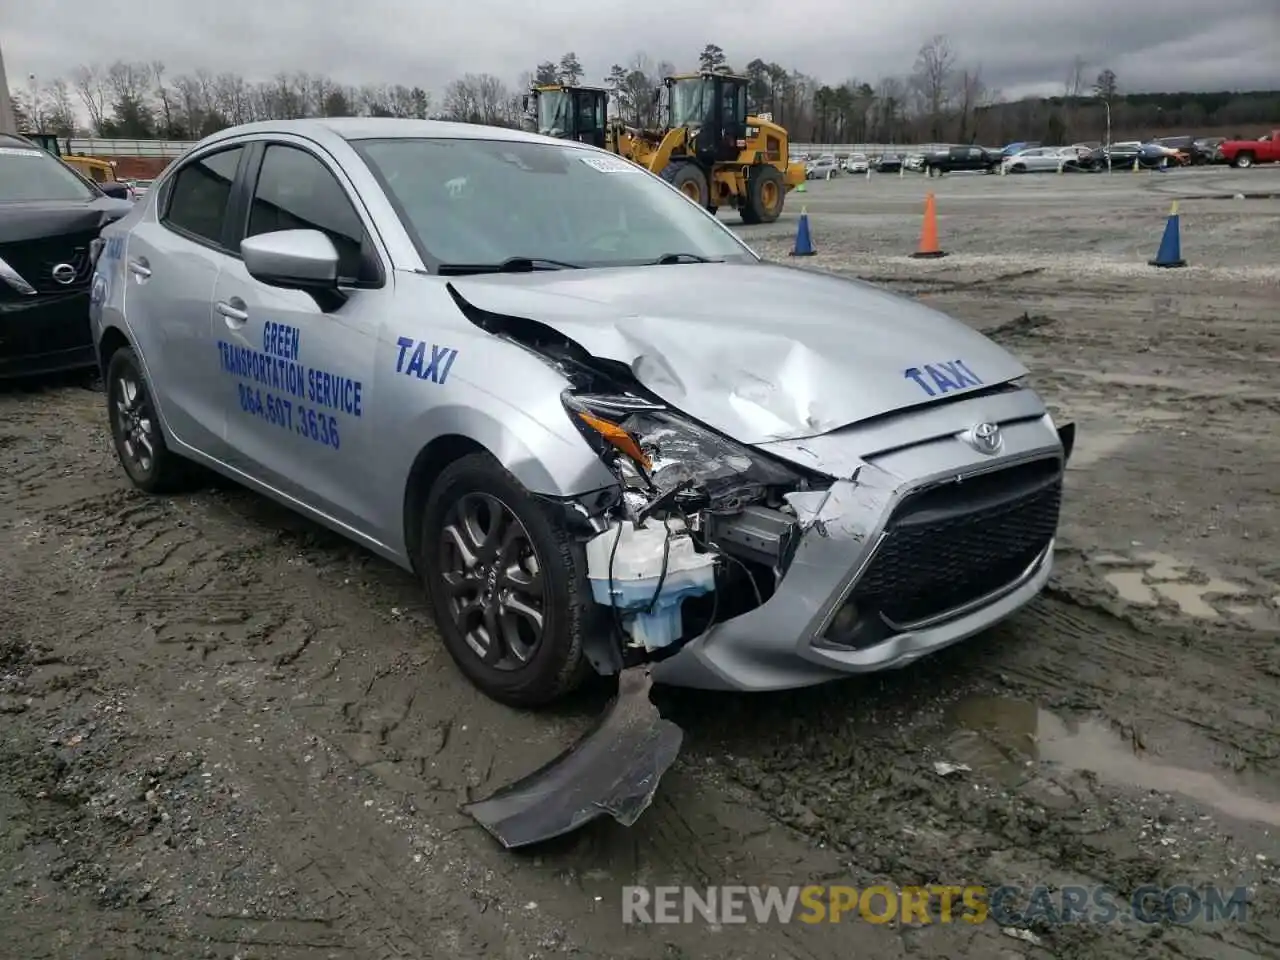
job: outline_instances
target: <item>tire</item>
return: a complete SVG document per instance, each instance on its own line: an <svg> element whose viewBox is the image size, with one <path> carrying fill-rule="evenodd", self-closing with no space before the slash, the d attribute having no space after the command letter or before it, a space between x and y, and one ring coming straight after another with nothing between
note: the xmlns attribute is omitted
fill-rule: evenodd
<svg viewBox="0 0 1280 960"><path fill-rule="evenodd" d="M1010 172L1015 173L1022 174L1027 172L1026 164L1015 164L1010 167Z"/></svg>
<svg viewBox="0 0 1280 960"><path fill-rule="evenodd" d="M532 495L488 453L476 453L461 458L444 468L427 495L418 565L444 645L459 668L475 686L492 699L512 706L535 707L552 703L579 687L591 670L583 651L584 638L597 618L586 575L585 553L562 521ZM531 567L540 574L542 629L536 643L523 658L511 654L515 643L491 644L492 657L488 661L470 642L479 638L483 613L471 614L472 631L465 631L455 611L455 593L448 584L459 581L462 554L451 546L450 527L472 545L483 525L466 523L483 508L493 510L495 504L507 511L507 529L515 531L506 561L489 560L490 573L484 574L484 561L471 568L483 571L472 580L476 590L502 590L501 567L527 578ZM498 631L504 638L531 620L509 612ZM515 595L536 610L531 592L519 593ZM491 624L497 625L497 600L493 601Z"/></svg>
<svg viewBox="0 0 1280 960"><path fill-rule="evenodd" d="M1254 158L1252 154L1247 152L1242 152L1235 157L1234 166L1241 169L1246 169L1252 167L1254 162Z"/></svg>
<svg viewBox="0 0 1280 960"><path fill-rule="evenodd" d="M780 171L772 165L762 165L752 168L752 174L748 179L746 200L741 209L743 222L749 225L775 222L782 213L786 193L784 180Z"/></svg>
<svg viewBox="0 0 1280 960"><path fill-rule="evenodd" d="M683 193L691 200L704 208L709 204L710 196L708 180L703 171L692 161L669 163L661 172L660 176Z"/></svg>
<svg viewBox="0 0 1280 960"><path fill-rule="evenodd" d="M134 485L147 493L160 494L177 491L187 484L191 477L190 465L168 449L150 388L142 372L141 364L132 348L123 346L111 355L104 386L111 432L117 456Z"/></svg>

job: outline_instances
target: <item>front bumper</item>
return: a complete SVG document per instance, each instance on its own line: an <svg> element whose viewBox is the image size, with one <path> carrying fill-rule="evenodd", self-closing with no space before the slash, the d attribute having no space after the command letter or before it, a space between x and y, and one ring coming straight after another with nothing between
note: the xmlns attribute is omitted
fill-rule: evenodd
<svg viewBox="0 0 1280 960"><path fill-rule="evenodd" d="M40 375L95 366L95 356L89 318L89 290L83 289L64 294L46 294L14 300L0 301L0 379Z"/></svg>
<svg viewBox="0 0 1280 960"><path fill-rule="evenodd" d="M752 611L717 624L653 667L655 682L703 689L761 691L807 686L850 675L898 667L985 630L1027 604L1043 589L1050 576L1067 450L1048 415L1002 424L1006 441L1004 455L984 458L949 435L870 458L827 491L792 498L802 532L793 557L772 595Z"/></svg>

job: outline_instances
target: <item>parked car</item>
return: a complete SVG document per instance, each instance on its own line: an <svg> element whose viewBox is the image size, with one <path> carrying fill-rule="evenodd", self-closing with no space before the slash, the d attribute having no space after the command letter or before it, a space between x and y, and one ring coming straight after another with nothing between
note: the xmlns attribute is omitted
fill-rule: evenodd
<svg viewBox="0 0 1280 960"><path fill-rule="evenodd" d="M806 166L805 176L807 180L826 179L839 175L840 171L838 164L834 156L826 155L809 162Z"/></svg>
<svg viewBox="0 0 1280 960"><path fill-rule="evenodd" d="M1004 158L1001 165L1004 172L1013 174L1043 172L1078 172L1085 169L1082 158L1088 156L1089 151L1073 147L1038 147L1024 150Z"/></svg>
<svg viewBox="0 0 1280 960"><path fill-rule="evenodd" d="M903 157L902 165L905 169L915 171L924 171L926 160L925 155L921 154L910 154Z"/></svg>
<svg viewBox="0 0 1280 960"><path fill-rule="evenodd" d="M1154 139L1153 143L1165 148L1177 151L1181 163L1185 165L1204 165L1212 162L1215 145L1211 145L1200 139L1190 136L1174 136Z"/></svg>
<svg viewBox="0 0 1280 960"><path fill-rule="evenodd" d="M881 156L876 159L874 163L874 168L877 173L897 173L903 168L903 158L897 154L889 153Z"/></svg>
<svg viewBox="0 0 1280 960"><path fill-rule="evenodd" d="M1082 164L1086 170L1098 171L1131 169L1136 159L1141 169L1153 169L1159 167L1163 159L1166 163L1169 157L1163 149L1136 141L1112 143L1109 147L1101 147L1082 158Z"/></svg>
<svg viewBox="0 0 1280 960"><path fill-rule="evenodd" d="M153 182L153 179L131 179L127 181L133 193L133 199L136 201L145 197Z"/></svg>
<svg viewBox="0 0 1280 960"><path fill-rule="evenodd" d="M0 377L26 376L94 366L94 353L89 318L91 264L90 245L104 225L123 216L133 208L128 201L112 198L52 154L21 137L0 134Z"/></svg>
<svg viewBox="0 0 1280 960"><path fill-rule="evenodd" d="M266 122L227 129L195 145L97 246L93 319L114 446L127 476L146 492L176 488L193 460L258 490L422 577L445 647L466 676L493 698L525 705L555 701L589 674L649 662L658 683L745 690L788 688L903 664L983 630L1033 599L1049 578L1070 431L1059 432L1019 361L976 331L917 302L850 279L771 265L660 179L600 149L507 129L411 120L349 118ZM779 328L779 312L805 319ZM801 379L785 371L804 357Z"/></svg>
<svg viewBox="0 0 1280 960"><path fill-rule="evenodd" d="M924 159L923 167L928 176L940 176L946 173L968 171L994 172L1001 164L1001 157L983 147L975 146L953 146L927 154Z"/></svg>
<svg viewBox="0 0 1280 960"><path fill-rule="evenodd" d="M847 162L846 168L851 174L860 173L864 174L868 172L869 166L869 162L867 156L861 153L855 153L850 155Z"/></svg>
<svg viewBox="0 0 1280 960"><path fill-rule="evenodd" d="M1239 168L1247 168L1259 163L1280 162L1280 128L1255 140L1227 140L1219 144L1215 152L1215 159L1219 162L1229 163Z"/></svg>

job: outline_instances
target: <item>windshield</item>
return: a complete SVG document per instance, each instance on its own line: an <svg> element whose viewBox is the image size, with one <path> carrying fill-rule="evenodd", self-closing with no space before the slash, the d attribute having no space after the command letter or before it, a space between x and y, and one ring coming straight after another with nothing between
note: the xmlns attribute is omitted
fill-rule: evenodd
<svg viewBox="0 0 1280 960"><path fill-rule="evenodd" d="M537 94L538 130L539 134L560 137L569 131L569 93L564 91L544 91Z"/></svg>
<svg viewBox="0 0 1280 960"><path fill-rule="evenodd" d="M754 256L730 231L662 181L623 158L571 145L467 139L383 139L356 141L352 144L382 181L425 259L446 264L497 264L514 257L554 260L577 266L604 266L649 263L666 254L688 254L707 259L755 260Z"/></svg>
<svg viewBox="0 0 1280 960"><path fill-rule="evenodd" d="M0 144L0 202L43 201L89 201L98 196L87 183L44 150L25 146L12 146Z"/></svg>
<svg viewBox="0 0 1280 960"><path fill-rule="evenodd" d="M692 78L675 81L670 87L670 127L701 126L711 113L714 105L713 98L713 82L699 78Z"/></svg>

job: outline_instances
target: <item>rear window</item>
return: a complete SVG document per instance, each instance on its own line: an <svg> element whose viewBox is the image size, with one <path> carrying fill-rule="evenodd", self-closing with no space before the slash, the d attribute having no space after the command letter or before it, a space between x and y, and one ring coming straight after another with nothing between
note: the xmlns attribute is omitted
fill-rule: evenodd
<svg viewBox="0 0 1280 960"><path fill-rule="evenodd" d="M0 139L0 202L61 201L90 201L98 195L85 181L44 150L15 141Z"/></svg>

